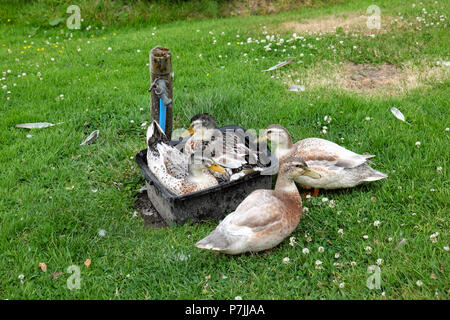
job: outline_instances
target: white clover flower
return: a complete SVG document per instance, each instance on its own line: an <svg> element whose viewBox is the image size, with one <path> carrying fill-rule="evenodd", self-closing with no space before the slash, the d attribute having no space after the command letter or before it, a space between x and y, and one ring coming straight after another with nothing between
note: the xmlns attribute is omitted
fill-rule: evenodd
<svg viewBox="0 0 450 320"><path fill-rule="evenodd" d="M341 289L345 287L345 283L343 282L342 281L339 285L339 289L340 287Z"/></svg>
<svg viewBox="0 0 450 320"><path fill-rule="evenodd" d="M291 246L295 246L296 242L295 237L290 237L289 242L289 243Z"/></svg>
<svg viewBox="0 0 450 320"><path fill-rule="evenodd" d="M323 253L324 251L324 247L320 246L319 248L318 246L318 251L319 253Z"/></svg>
<svg viewBox="0 0 450 320"><path fill-rule="evenodd" d="M375 220L377 221L374 221L373 225L378 228L380 226L381 222L379 220Z"/></svg>
<svg viewBox="0 0 450 320"><path fill-rule="evenodd" d="M367 235L363 235L364 240L365 239L368 239L370 237Z"/></svg>
<svg viewBox="0 0 450 320"><path fill-rule="evenodd" d="M354 261L353 260L350 264L352 267L357 265L358 264Z"/></svg>
<svg viewBox="0 0 450 320"><path fill-rule="evenodd" d="M103 229L99 229L98 234L100 237L105 237L106 233L107 232Z"/></svg>
<svg viewBox="0 0 450 320"><path fill-rule="evenodd" d="M367 254L371 254L372 252L372 248L370 246L366 246L365 249L365 250Z"/></svg>
<svg viewBox="0 0 450 320"><path fill-rule="evenodd" d="M394 239L391 237L389 237L388 240L390 242Z"/></svg>
<svg viewBox="0 0 450 320"><path fill-rule="evenodd" d="M383 263L383 259L379 258L378 258L376 262L377 265L381 265Z"/></svg>
<svg viewBox="0 0 450 320"><path fill-rule="evenodd" d="M338 232L338 234L343 235L344 235L344 233L343 229L339 229Z"/></svg>
<svg viewBox="0 0 450 320"><path fill-rule="evenodd" d="M23 280L25 276L22 274L21 273L18 277L18 279Z"/></svg>
<svg viewBox="0 0 450 320"><path fill-rule="evenodd" d="M436 168L437 173L440 174L442 171L442 167L440 166Z"/></svg>
<svg viewBox="0 0 450 320"><path fill-rule="evenodd" d="M449 251L449 246L445 246L442 248L446 251Z"/></svg>
<svg viewBox="0 0 450 320"><path fill-rule="evenodd" d="M308 207L304 207L303 210L304 213L308 213L309 212L309 208Z"/></svg>
<svg viewBox="0 0 450 320"><path fill-rule="evenodd" d="M436 243L438 240L439 232L437 232L433 233L430 237L430 239L432 243Z"/></svg>
<svg viewBox="0 0 450 320"><path fill-rule="evenodd" d="M420 147L421 143L420 141L417 141L415 144L416 147Z"/></svg>
<svg viewBox="0 0 450 320"><path fill-rule="evenodd" d="M316 269L320 269L322 264L322 261L318 260L316 260L315 263L315 267Z"/></svg>
<svg viewBox="0 0 450 320"><path fill-rule="evenodd" d="M241 296L237 296L233 299L238 300L242 300L242 297Z"/></svg>
<svg viewBox="0 0 450 320"><path fill-rule="evenodd" d="M322 197L322 202L327 202L328 200L328 198L324 197L323 199Z"/></svg>
<svg viewBox="0 0 450 320"><path fill-rule="evenodd" d="M336 258L336 259L340 257L340 252L336 252L338 253L335 253L334 257Z"/></svg>
<svg viewBox="0 0 450 320"><path fill-rule="evenodd" d="M334 208L335 206L335 201L334 200L330 200L329 205L330 208Z"/></svg>
<svg viewBox="0 0 450 320"><path fill-rule="evenodd" d="M286 264L290 263L290 258L288 257L286 257L282 259L282 262Z"/></svg>
<svg viewBox="0 0 450 320"><path fill-rule="evenodd" d="M416 283L416 285L420 287L421 286L423 285L423 282L420 280L419 279Z"/></svg>
<svg viewBox="0 0 450 320"><path fill-rule="evenodd" d="M305 248L302 250L303 254L309 254L309 252L310 252L308 248Z"/></svg>

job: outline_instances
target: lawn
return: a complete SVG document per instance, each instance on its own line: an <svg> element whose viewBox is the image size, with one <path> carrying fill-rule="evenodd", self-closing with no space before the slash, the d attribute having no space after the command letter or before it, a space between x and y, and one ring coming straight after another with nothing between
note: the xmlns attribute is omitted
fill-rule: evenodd
<svg viewBox="0 0 450 320"><path fill-rule="evenodd" d="M143 22L133 27L82 23L82 30L68 30L63 22L53 28L45 21L0 17L0 111L0 299L233 299L239 295L243 299L449 299L449 145L449 6L443 1L376 1L381 10L382 30L370 30L363 26L338 27L334 33L321 30L316 21L340 16L343 21L364 14L372 1L355 1L347 3L302 8L274 15L222 18L161 24ZM148 52L157 45L167 46L173 53L174 85L174 128L187 127L193 114L204 112L214 115L220 125L236 124L258 130L276 122L286 127L296 141L308 137L323 137L356 152L375 154L373 167L388 174L389 178L348 190L322 191L317 198L303 200L307 209L292 237L273 249L262 253L236 256L218 255L194 247L195 243L214 229L218 221L150 229L135 212L135 200L144 181L135 160L136 153L145 148L145 125L149 120L149 81ZM346 73L353 62L361 66L389 66L397 76L396 81L367 86ZM80 289L68 290L68 266L79 266L81 278ZM380 267L381 288L368 289L369 265ZM26 122L53 122L56 126L28 131L14 126ZM96 128L101 132L95 144L80 147L80 142ZM260 72L291 57L297 61L273 72ZM389 110L395 106L405 114L406 123L395 118ZM292 83L306 86L303 92L287 91ZM8 13L14 12L13 4L6 5Z"/></svg>

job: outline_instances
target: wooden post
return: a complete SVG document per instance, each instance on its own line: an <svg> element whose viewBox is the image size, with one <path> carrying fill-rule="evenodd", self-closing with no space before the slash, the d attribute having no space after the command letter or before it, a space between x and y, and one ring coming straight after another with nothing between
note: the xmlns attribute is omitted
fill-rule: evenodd
<svg viewBox="0 0 450 320"><path fill-rule="evenodd" d="M157 46L150 51L150 88L151 92L150 105L151 120L156 120L159 124L160 112L160 98L155 91L156 80L161 79L165 80L167 91L167 96L171 102L173 95L173 87L172 64L172 55L169 49L159 46ZM166 105L167 110L166 115L165 135L171 140L173 122L172 117L172 102L170 105Z"/></svg>

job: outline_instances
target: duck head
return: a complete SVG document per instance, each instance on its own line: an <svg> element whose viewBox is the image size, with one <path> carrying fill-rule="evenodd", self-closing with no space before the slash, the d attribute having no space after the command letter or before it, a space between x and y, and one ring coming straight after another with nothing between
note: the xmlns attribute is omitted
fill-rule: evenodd
<svg viewBox="0 0 450 320"><path fill-rule="evenodd" d="M184 138L195 133L195 132L199 132L208 130L217 129L217 123L214 117L206 113L202 113L204 114L198 114L191 118L190 125L188 129L180 136Z"/></svg>
<svg viewBox="0 0 450 320"><path fill-rule="evenodd" d="M296 157L290 157L283 161L280 165L279 173L283 174L289 178L290 180L294 180L296 177L304 175L309 177L313 179L320 179L321 175L314 171L309 168L304 160L300 158Z"/></svg>
<svg viewBox="0 0 450 320"><path fill-rule="evenodd" d="M303 159L296 157L288 157L282 161L279 166L279 170L276 184L275 189L281 190L289 192L298 192L294 181L297 177L302 176L307 176L313 179L320 179L321 175L314 171L309 168Z"/></svg>
<svg viewBox="0 0 450 320"><path fill-rule="evenodd" d="M270 141L276 144L274 152L278 159L280 158L289 152L293 145L291 137L289 133L283 126L276 124L272 124L266 128L262 134L258 137L257 142Z"/></svg>

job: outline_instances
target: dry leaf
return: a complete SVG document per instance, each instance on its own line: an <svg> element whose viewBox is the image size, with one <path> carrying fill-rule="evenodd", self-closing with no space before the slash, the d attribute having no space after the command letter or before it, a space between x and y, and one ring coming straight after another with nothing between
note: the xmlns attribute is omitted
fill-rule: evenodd
<svg viewBox="0 0 450 320"><path fill-rule="evenodd" d="M56 271L54 274L53 272L52 279L55 280L59 277L58 276L62 274L62 272Z"/></svg>
<svg viewBox="0 0 450 320"><path fill-rule="evenodd" d="M86 261L84 263L85 266L88 267L91 265L91 259L87 258L89 259L86 259Z"/></svg>
<svg viewBox="0 0 450 320"><path fill-rule="evenodd" d="M393 113L396 118L402 121L405 121L405 117L404 116L400 110L394 107L393 107L390 109L392 113Z"/></svg>
<svg viewBox="0 0 450 320"><path fill-rule="evenodd" d="M39 264L39 268L44 272L48 271L47 270L47 266L44 262L40 262Z"/></svg>

